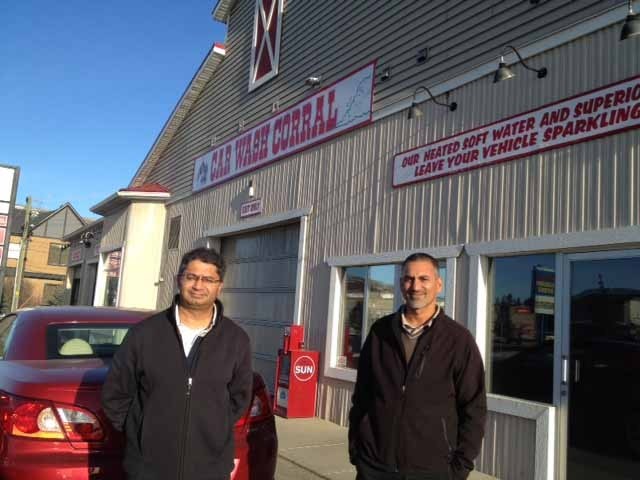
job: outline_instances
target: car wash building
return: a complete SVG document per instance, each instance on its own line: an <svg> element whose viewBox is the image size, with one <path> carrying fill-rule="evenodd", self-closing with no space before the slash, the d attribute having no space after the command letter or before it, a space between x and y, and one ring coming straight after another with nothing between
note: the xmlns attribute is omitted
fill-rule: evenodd
<svg viewBox="0 0 640 480"><path fill-rule="evenodd" d="M274 0L219 0L213 18L228 25L226 44L212 47L128 187L133 190L156 184L167 189L163 198L112 199L101 204L106 226L124 222L117 241L100 247L103 264L111 251L121 250L121 277L127 276L127 241L134 242L144 216L131 216L131 206L155 201L155 235L145 235L146 247L159 252L157 276L145 279L158 308L170 304L180 256L197 244L218 247L229 265L223 292L224 311L246 329L252 340L255 368L273 386L276 355L286 326L303 325L306 347L321 351L319 392L316 415L345 425L361 347L371 324L403 303L398 290L399 264L410 252L425 251L439 259L445 287L439 300L449 314L472 330L485 360L490 413L478 470L505 479L604 478L633 478L640 469L640 128L640 42L637 17L628 17L628 1L309 2ZM118 296L127 296L125 284L120 284Z"/></svg>

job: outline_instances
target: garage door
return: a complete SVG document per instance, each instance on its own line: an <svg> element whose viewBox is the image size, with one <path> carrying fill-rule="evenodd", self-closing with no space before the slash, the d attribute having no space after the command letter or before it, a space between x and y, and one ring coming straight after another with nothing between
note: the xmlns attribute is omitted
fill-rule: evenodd
<svg viewBox="0 0 640 480"><path fill-rule="evenodd" d="M283 329L293 323L298 255L299 224L293 224L221 239L221 252L227 264L222 299L226 315L242 326L248 332L252 345L254 370L262 375L270 391L273 391L277 350L281 348Z"/></svg>

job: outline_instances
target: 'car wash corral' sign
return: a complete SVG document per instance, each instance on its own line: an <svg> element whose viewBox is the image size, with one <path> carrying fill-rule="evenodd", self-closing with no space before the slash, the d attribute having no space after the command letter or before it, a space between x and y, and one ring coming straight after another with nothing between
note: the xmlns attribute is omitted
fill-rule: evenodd
<svg viewBox="0 0 640 480"><path fill-rule="evenodd" d="M375 63L371 63L291 107L275 115L263 122L195 159L193 183L192 188L194 192L223 183L235 177L257 169L323 142L338 135L371 122L372 114L372 97Z"/></svg>
<svg viewBox="0 0 640 480"><path fill-rule="evenodd" d="M515 159L631 129L640 127L640 77L635 77L522 114L395 155L393 161L393 187L428 180Z"/></svg>

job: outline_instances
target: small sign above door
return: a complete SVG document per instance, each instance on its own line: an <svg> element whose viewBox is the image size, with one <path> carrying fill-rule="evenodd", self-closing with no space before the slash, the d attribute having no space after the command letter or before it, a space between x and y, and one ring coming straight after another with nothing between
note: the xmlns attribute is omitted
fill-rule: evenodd
<svg viewBox="0 0 640 480"><path fill-rule="evenodd" d="M242 218L261 214L263 210L263 206L262 199L256 199L251 201L243 203L240 208L240 217Z"/></svg>

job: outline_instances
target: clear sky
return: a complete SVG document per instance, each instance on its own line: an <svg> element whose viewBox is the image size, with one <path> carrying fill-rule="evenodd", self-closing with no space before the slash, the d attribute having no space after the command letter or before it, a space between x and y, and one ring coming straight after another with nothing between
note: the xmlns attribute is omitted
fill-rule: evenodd
<svg viewBox="0 0 640 480"><path fill-rule="evenodd" d="M21 170L17 202L23 204L27 195L32 196L35 206L52 210L69 200L83 216L97 217L88 209L129 183L194 74L214 42L224 42L225 26L210 17L217 0L106 0L7 0L0 2L0 164L17 165Z"/></svg>

